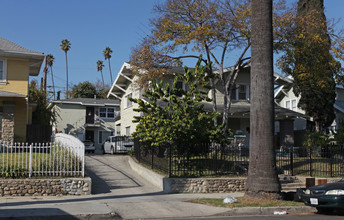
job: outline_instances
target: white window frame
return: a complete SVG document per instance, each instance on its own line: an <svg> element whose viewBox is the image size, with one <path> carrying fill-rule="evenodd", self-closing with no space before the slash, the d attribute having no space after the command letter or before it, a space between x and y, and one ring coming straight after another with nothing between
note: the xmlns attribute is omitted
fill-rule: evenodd
<svg viewBox="0 0 344 220"><path fill-rule="evenodd" d="M126 126L128 127L125 127L125 130L126 136L130 136L130 126Z"/></svg>
<svg viewBox="0 0 344 220"><path fill-rule="evenodd" d="M6 84L7 80L7 59L4 59L0 58L0 62L1 61L3 62L3 66L2 70L3 74L3 79L0 78L0 84Z"/></svg>
<svg viewBox="0 0 344 220"><path fill-rule="evenodd" d="M132 99L132 93L130 93L126 95L124 100L125 102L125 108L133 107L132 106L133 104L131 103L133 102L128 99L130 96Z"/></svg>
<svg viewBox="0 0 344 220"><path fill-rule="evenodd" d="M240 83L234 85L235 87L235 91L233 93L235 97L232 97L232 100L235 101L249 101L250 99L250 84ZM239 99L240 86L245 86L245 99Z"/></svg>
<svg viewBox="0 0 344 220"><path fill-rule="evenodd" d="M297 100L296 98L292 98L290 99L286 99L284 104L285 108L295 111L299 110L298 109L297 104ZM289 103L289 106L286 105ZM295 106L293 105L295 102Z"/></svg>
<svg viewBox="0 0 344 220"><path fill-rule="evenodd" d="M114 107L99 107L99 117L107 119L115 119L116 117L116 108ZM108 115L113 113L115 115L112 117L108 117L110 116ZM113 112L109 112L109 109L113 109ZM104 116L101 116L101 114L105 114L105 118ZM101 111L101 109L105 109L105 111Z"/></svg>

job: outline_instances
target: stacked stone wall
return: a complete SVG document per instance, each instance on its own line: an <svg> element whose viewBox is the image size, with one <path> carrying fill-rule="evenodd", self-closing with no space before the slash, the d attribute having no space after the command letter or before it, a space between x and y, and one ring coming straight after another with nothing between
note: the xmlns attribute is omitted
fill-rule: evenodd
<svg viewBox="0 0 344 220"><path fill-rule="evenodd" d="M0 196L49 196L72 195L87 195L91 194L91 178L68 178L64 179L0 179Z"/></svg>
<svg viewBox="0 0 344 220"><path fill-rule="evenodd" d="M243 192L245 189L246 178L171 178L170 185L171 193L222 193L239 192Z"/></svg>

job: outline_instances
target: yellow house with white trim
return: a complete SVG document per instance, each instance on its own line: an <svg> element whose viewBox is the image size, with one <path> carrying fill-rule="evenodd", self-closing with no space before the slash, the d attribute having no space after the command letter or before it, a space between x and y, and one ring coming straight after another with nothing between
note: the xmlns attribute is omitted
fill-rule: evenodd
<svg viewBox="0 0 344 220"><path fill-rule="evenodd" d="M32 108L29 104L28 95L29 76L36 76L39 74L41 66L45 56L43 53L38 52L26 49L12 42L0 37L0 129L0 139L3 141L7 141L11 142L16 141L26 141L26 133L27 125L31 124Z"/></svg>

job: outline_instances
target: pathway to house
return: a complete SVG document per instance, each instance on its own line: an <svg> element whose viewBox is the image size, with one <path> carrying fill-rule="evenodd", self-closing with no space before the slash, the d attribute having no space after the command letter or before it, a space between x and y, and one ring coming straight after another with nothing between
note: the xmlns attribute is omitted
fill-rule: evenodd
<svg viewBox="0 0 344 220"><path fill-rule="evenodd" d="M0 198L0 219L8 217L18 217L57 216L78 216L78 219L96 219L98 218L107 219L111 213L116 213L125 219L142 219L153 218L157 219L168 218L208 216L224 213L230 209L225 208L213 207L185 202L185 201L195 198L213 197L222 198L229 194L164 194L154 186L142 178L130 168L128 161L128 156L114 155L86 155L86 170L88 175L92 177L92 186L93 194L88 196L37 197L4 197ZM238 196L243 193L231 194L233 196Z"/></svg>

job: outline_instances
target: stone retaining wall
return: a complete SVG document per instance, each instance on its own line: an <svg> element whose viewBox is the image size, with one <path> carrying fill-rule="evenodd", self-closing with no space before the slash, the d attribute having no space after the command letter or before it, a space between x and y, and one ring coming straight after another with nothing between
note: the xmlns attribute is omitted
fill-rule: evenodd
<svg viewBox="0 0 344 220"><path fill-rule="evenodd" d="M91 178L68 178L64 179L0 179L0 196L48 196L71 195L87 195L91 194Z"/></svg>
<svg viewBox="0 0 344 220"><path fill-rule="evenodd" d="M171 193L220 193L239 192L243 192L245 189L246 178L236 177L238 178L165 178L164 181L164 191ZM168 184L168 190L166 187Z"/></svg>

